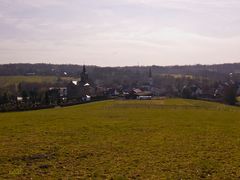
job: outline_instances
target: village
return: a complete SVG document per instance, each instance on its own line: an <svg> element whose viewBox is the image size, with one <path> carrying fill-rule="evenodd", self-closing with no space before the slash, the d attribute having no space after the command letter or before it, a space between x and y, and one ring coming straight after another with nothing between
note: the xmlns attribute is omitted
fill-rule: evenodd
<svg viewBox="0 0 240 180"><path fill-rule="evenodd" d="M16 89L3 94L0 98L0 111L11 111L26 110L47 108L59 106L67 106L96 101L112 99L126 99L149 100L161 97L167 98L175 97L191 99L197 99L211 101L221 102L232 105L236 104L236 97L240 95L239 82L233 81L233 74L230 74L226 81L222 82L217 82L212 85L205 85L203 81L192 80L181 84L174 83L165 86L155 82L153 76L151 66L146 75L145 81L140 84L128 86L120 83L117 87L105 86L100 85L90 78L85 65L83 65L81 70L79 70L79 78L69 81L60 82L53 85L43 84L19 83Z"/></svg>

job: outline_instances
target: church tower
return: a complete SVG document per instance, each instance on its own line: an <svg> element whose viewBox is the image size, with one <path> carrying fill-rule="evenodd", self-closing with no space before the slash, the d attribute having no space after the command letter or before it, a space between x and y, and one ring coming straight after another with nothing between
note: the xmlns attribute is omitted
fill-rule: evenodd
<svg viewBox="0 0 240 180"><path fill-rule="evenodd" d="M87 73L85 65L83 65L83 69L81 75L80 74L81 80L81 82L84 83L88 83L88 73Z"/></svg>
<svg viewBox="0 0 240 180"><path fill-rule="evenodd" d="M148 82L151 90L152 87L153 85L152 70L150 67L149 69Z"/></svg>

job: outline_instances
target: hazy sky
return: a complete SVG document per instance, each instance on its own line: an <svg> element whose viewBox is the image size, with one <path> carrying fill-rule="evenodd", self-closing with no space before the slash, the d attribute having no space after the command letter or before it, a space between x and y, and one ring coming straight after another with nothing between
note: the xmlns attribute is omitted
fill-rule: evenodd
<svg viewBox="0 0 240 180"><path fill-rule="evenodd" d="M91 64L104 66L131 65L145 65L206 64L234 62L240 62L240 0L0 0L0 63L14 63L18 62L45 63L52 63Z"/></svg>

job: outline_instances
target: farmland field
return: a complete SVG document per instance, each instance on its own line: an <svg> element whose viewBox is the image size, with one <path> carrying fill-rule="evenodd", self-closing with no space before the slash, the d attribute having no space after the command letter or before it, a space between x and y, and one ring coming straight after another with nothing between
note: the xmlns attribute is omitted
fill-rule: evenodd
<svg viewBox="0 0 240 180"><path fill-rule="evenodd" d="M58 79L58 77L56 76L0 76L0 83L2 88L13 85L16 85L22 82L31 83L56 83ZM61 80L63 80L69 81L73 78L67 77L61 77Z"/></svg>
<svg viewBox="0 0 240 180"><path fill-rule="evenodd" d="M165 100L139 101L107 101L62 108L15 113L0 113L0 178L19 179L46 179L50 178L77 179L181 179L240 179L240 108L220 104L200 101L176 99L167 99Z"/></svg>

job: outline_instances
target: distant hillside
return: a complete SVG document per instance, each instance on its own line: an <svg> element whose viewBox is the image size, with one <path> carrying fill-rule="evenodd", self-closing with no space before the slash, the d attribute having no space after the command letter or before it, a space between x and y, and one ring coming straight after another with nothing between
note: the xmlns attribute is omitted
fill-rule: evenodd
<svg viewBox="0 0 240 180"><path fill-rule="evenodd" d="M62 74L66 72L70 75L75 76L73 75L78 75L82 67L83 66L77 65L65 65L45 64L4 64L0 66L0 76L7 75L25 75L29 74L44 75L57 75ZM210 73L220 73L227 74L225 73L235 72L240 73L240 63L236 63L232 64L228 64L208 65L202 65L180 66L152 66L154 73L162 73L167 74L165 73L180 74L192 74L209 72ZM87 66L89 72L95 74L103 72L110 74L113 72L118 73L126 71L133 72L142 72L149 68L149 66L145 66L115 67L105 67L91 66Z"/></svg>
<svg viewBox="0 0 240 180"><path fill-rule="evenodd" d="M169 75L173 75L174 77L183 76L190 76L201 77L210 79L215 80L222 80L230 73L240 74L240 63L233 64L206 65L179 66L169 66L165 67L159 66L151 66L153 78ZM82 70L82 66L78 65L65 65L43 64L7 64L3 65L0 65L0 76L34 76L58 76L79 77L79 75ZM120 82L125 83L131 81L131 84L140 80L145 81L148 77L150 67L146 66L118 67L105 67L91 66L87 66L87 70L91 79L98 82L104 82L110 84L114 82L116 83Z"/></svg>

